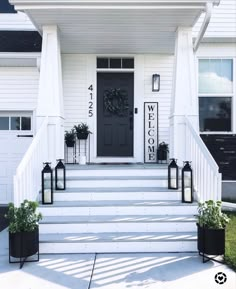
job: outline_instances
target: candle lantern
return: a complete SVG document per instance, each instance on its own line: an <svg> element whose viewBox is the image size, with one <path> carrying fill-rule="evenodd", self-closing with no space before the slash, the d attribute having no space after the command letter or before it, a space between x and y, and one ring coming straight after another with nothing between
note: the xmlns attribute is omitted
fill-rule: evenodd
<svg viewBox="0 0 236 289"><path fill-rule="evenodd" d="M49 162L47 162L46 161L45 166L42 171L42 204L53 204L53 175L51 167Z"/></svg>
<svg viewBox="0 0 236 289"><path fill-rule="evenodd" d="M191 165L189 161L185 161L184 164L182 171L182 202L185 203L192 203L193 201L193 178Z"/></svg>
<svg viewBox="0 0 236 289"><path fill-rule="evenodd" d="M65 166L62 161L62 159L59 159L57 164L55 168L55 186L56 190L65 190L66 187L65 182Z"/></svg>
<svg viewBox="0 0 236 289"><path fill-rule="evenodd" d="M174 159L170 159L170 162L168 168L168 189L175 189L177 190L179 186L178 187L179 177L179 168L177 164L177 160L173 158Z"/></svg>

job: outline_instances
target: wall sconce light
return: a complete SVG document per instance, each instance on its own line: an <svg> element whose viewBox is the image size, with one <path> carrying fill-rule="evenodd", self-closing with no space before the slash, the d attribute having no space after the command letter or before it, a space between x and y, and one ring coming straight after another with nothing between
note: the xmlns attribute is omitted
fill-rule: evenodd
<svg viewBox="0 0 236 289"><path fill-rule="evenodd" d="M152 91L154 92L158 92L160 89L160 75L158 74L153 74L152 77Z"/></svg>

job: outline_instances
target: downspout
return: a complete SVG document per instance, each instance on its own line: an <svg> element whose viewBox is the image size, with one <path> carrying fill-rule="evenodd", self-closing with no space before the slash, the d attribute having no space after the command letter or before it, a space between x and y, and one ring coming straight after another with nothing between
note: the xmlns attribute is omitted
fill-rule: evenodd
<svg viewBox="0 0 236 289"><path fill-rule="evenodd" d="M215 1L213 2L208 2L206 5L206 12L205 17L200 30L198 35L194 43L193 48L194 52L196 52L197 51L203 37L208 26L212 15L213 7L215 5L219 6L220 1Z"/></svg>

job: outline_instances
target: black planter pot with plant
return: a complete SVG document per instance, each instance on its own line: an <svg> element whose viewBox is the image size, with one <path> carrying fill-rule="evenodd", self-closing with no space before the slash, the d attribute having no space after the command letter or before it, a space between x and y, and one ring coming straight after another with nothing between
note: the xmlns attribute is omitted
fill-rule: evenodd
<svg viewBox="0 0 236 289"><path fill-rule="evenodd" d="M221 212L221 201L216 201L210 200L203 203L199 203L198 208L197 222L198 234L198 249L199 255L203 256L203 263L213 259L205 255L213 255L217 256L220 255L224 255L225 251L225 229L226 225L229 221L227 215Z"/></svg>
<svg viewBox="0 0 236 289"><path fill-rule="evenodd" d="M158 162L167 162L169 149L168 144L164 142L161 142L158 147L157 152L157 158Z"/></svg>
<svg viewBox="0 0 236 289"><path fill-rule="evenodd" d="M72 131L65 131L65 142L68 148L69 147L74 147L75 142L76 138L75 130L73 129L70 130Z"/></svg>
<svg viewBox="0 0 236 289"><path fill-rule="evenodd" d="M89 134L91 134L91 131L90 133L89 128L87 124L85 123L81 123L76 126L74 126L75 131L78 139L81 140L85 140L87 139Z"/></svg>
<svg viewBox="0 0 236 289"><path fill-rule="evenodd" d="M15 207L13 203L9 203L8 207L8 211L5 216L9 221L9 263L20 263L20 268L22 268L24 263L27 257L37 254L37 260L30 260L30 262L39 260L39 228L38 223L42 218L41 213L36 213L38 203L36 202L25 200L19 207ZM12 261L11 257L18 258L21 260L17 261Z"/></svg>

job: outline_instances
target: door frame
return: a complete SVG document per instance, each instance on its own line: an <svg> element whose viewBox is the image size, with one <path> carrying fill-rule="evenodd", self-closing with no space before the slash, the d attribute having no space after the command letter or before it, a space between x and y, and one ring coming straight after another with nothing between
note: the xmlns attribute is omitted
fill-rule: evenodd
<svg viewBox="0 0 236 289"><path fill-rule="evenodd" d="M143 141L144 135L143 112L144 86L144 57L141 55L92 55L94 57L88 56L87 60L88 68L87 77L87 81L88 88L93 82L94 86L93 90L94 98L94 114L92 118L88 118L88 123L93 133L90 137L90 161L93 163L132 163L143 162L143 148L144 150ZM97 72L111 72L127 73L134 72L134 109L137 108L138 110L138 114L134 114L134 120L133 124L134 128L133 133L133 157L98 157L97 154ZM101 56L106 57L134 57L134 69L96 69L96 63L97 57Z"/></svg>

